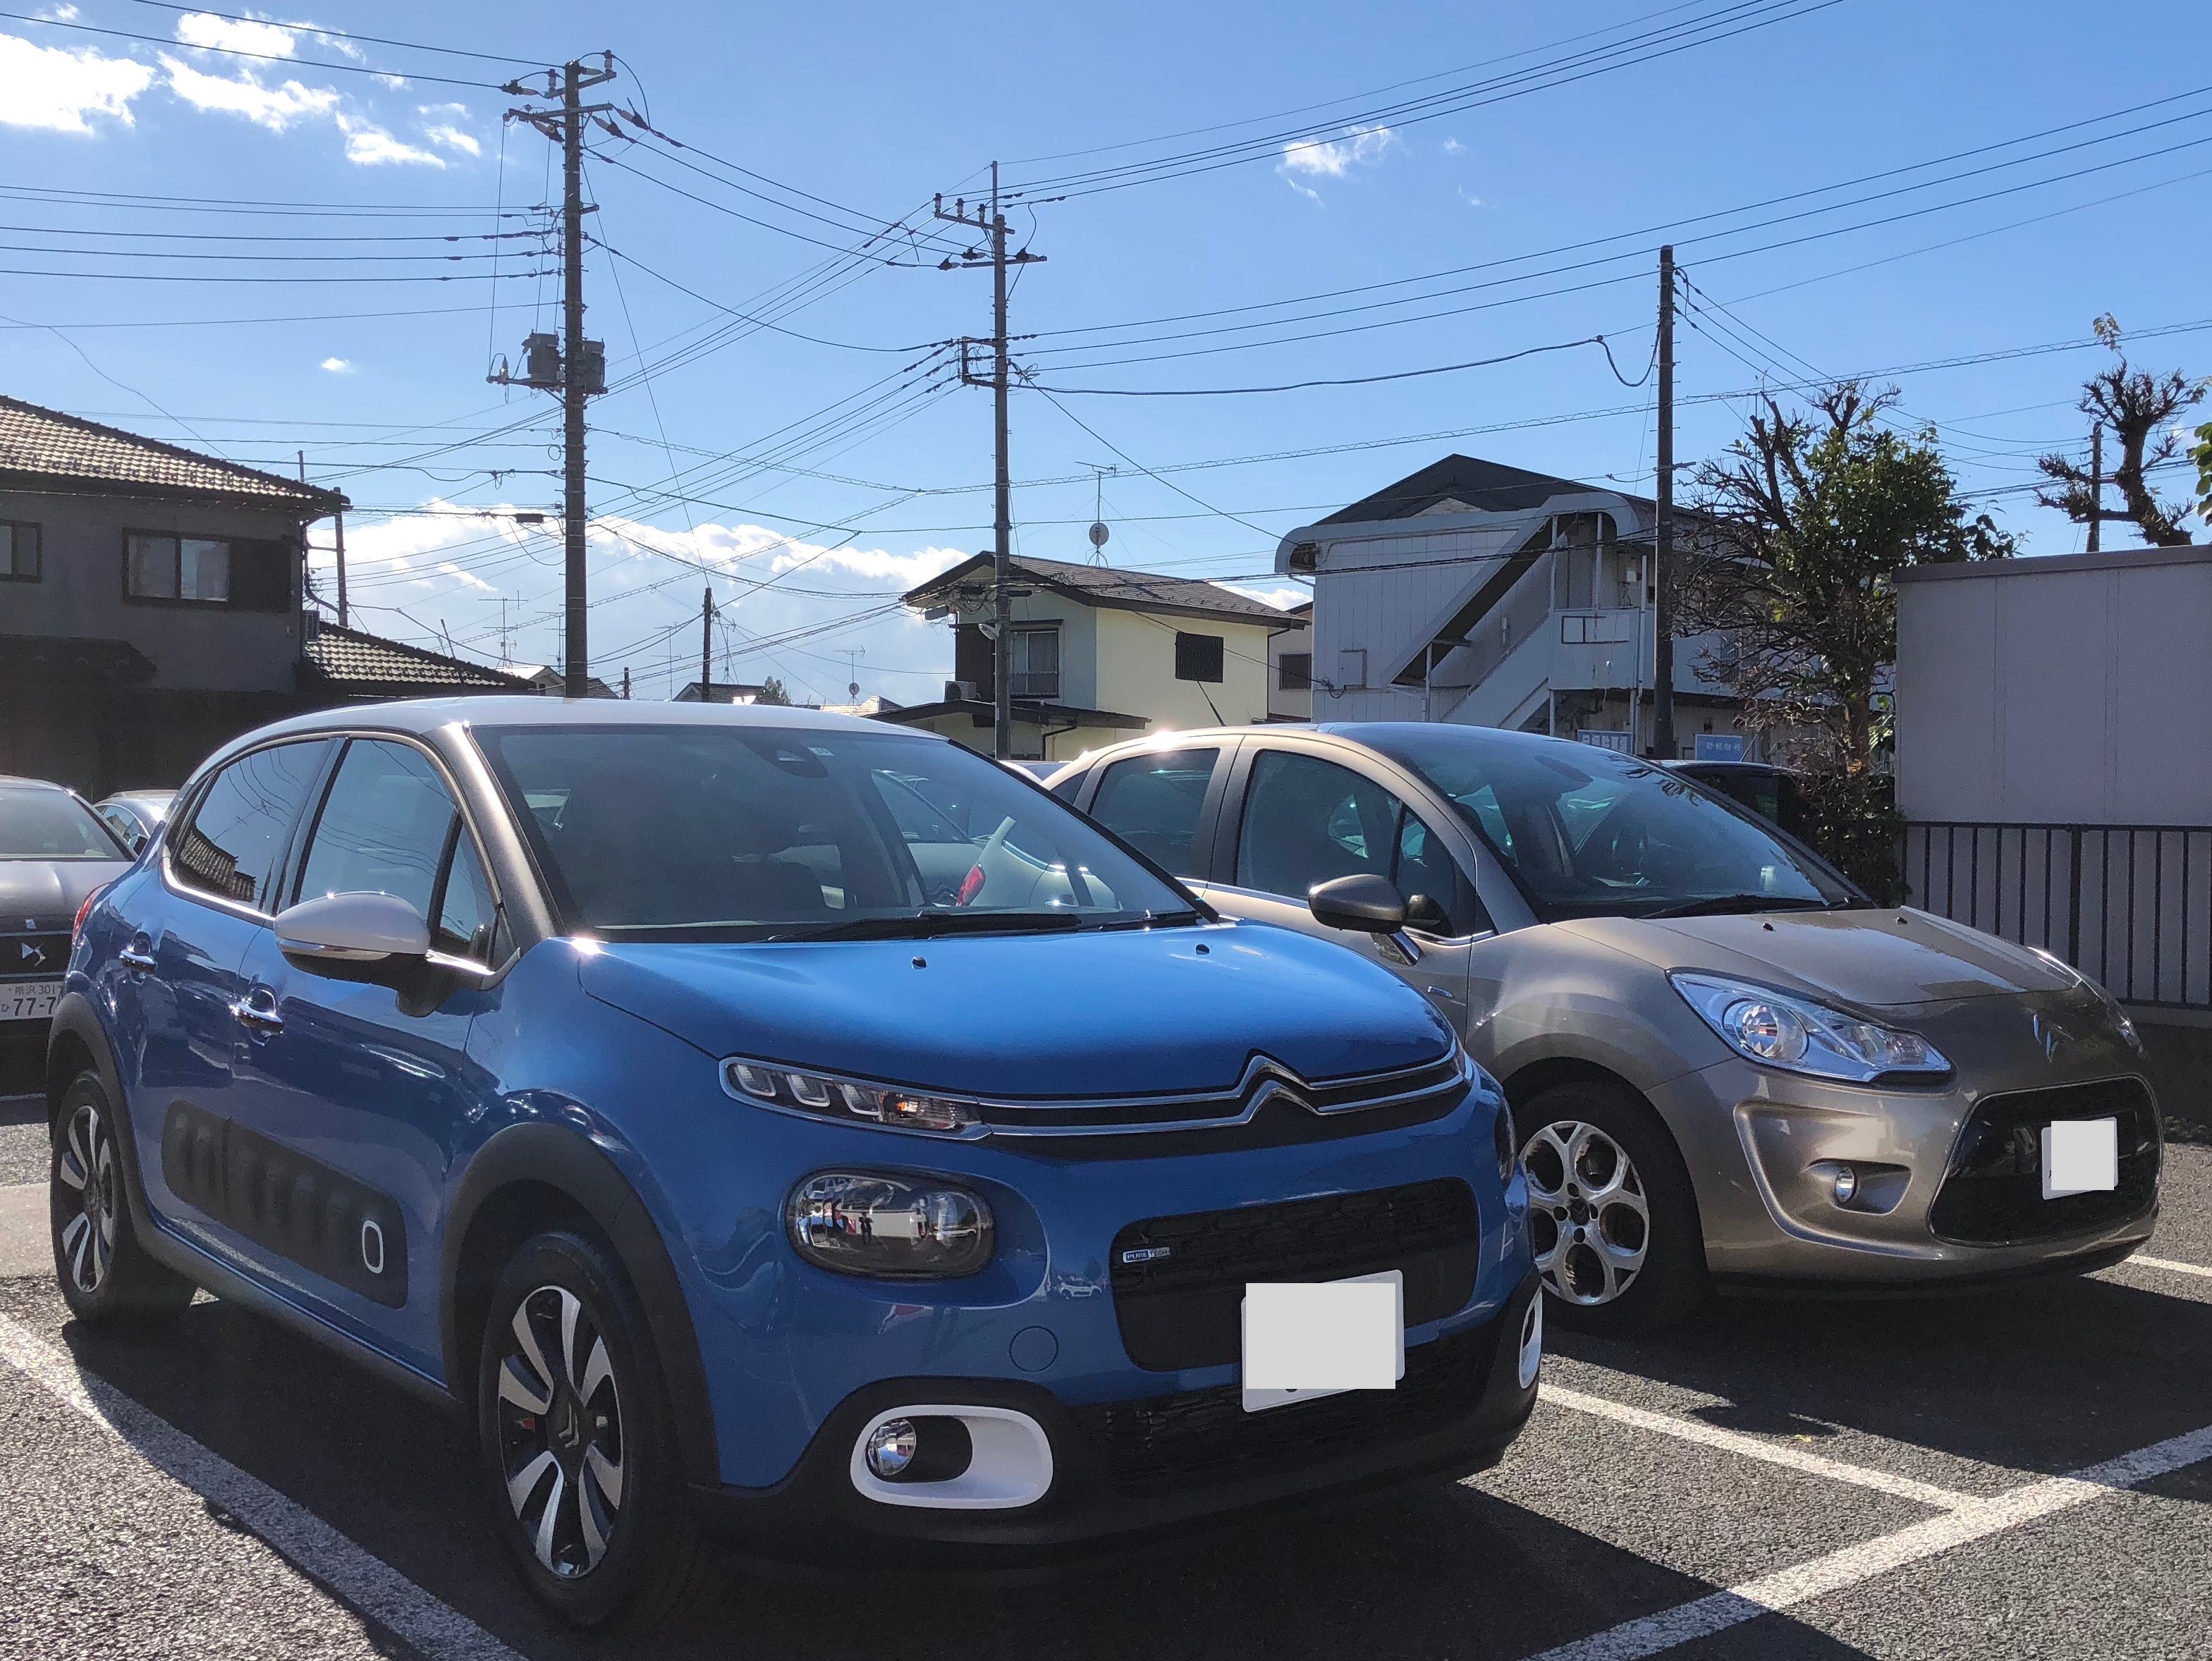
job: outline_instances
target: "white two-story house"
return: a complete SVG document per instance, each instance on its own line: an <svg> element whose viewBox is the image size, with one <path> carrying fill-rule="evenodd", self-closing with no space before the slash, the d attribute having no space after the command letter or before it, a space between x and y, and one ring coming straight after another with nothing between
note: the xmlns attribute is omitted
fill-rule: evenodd
<svg viewBox="0 0 2212 1661"><path fill-rule="evenodd" d="M1650 580L1654 505L1650 499L1455 454L1282 539L1276 571L1313 581L1312 718L1324 720L1432 720L1546 732L1644 755L1650 746L1655 650ZM1711 641L1693 635L1674 642L1675 725L1680 755L1694 755L1699 738L1735 735L1735 701L1698 677L1697 663Z"/></svg>
<svg viewBox="0 0 2212 1661"><path fill-rule="evenodd" d="M1191 579L1026 557L1012 561L1011 664L1014 753L1018 758L1058 761L1137 733L1267 721L1281 669L1270 654L1275 636L1300 630L1301 618L1231 591ZM878 718L929 728L988 754L993 743L994 646L982 629L991 605L992 561L979 555L903 597L909 608L952 625L953 671L941 701L884 711Z"/></svg>

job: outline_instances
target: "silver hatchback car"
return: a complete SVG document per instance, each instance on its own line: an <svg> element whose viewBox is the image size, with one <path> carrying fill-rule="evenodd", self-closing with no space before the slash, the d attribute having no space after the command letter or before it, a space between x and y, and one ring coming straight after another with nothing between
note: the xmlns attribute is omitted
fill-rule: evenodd
<svg viewBox="0 0 2212 1661"><path fill-rule="evenodd" d="M2057 960L1917 910L1876 906L1811 851L1747 810L1677 773L1594 747L1516 732L1440 724L1364 724L1199 730L1103 749L1055 775L1050 787L1230 915L1331 937L1388 965L1451 1015L1474 1056L1504 1083L1528 1173L1538 1262L1559 1318L1599 1331L1640 1332L1679 1317L1715 1288L1886 1289L2106 1266L2149 1237L2158 1206L2162 1132L2135 1029L2102 989Z"/></svg>

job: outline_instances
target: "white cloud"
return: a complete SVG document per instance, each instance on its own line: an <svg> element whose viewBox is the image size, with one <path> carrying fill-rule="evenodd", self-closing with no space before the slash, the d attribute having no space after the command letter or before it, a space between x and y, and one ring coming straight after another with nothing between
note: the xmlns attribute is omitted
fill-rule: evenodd
<svg viewBox="0 0 2212 1661"><path fill-rule="evenodd" d="M1455 137L1446 137L1442 147L1445 154L1455 156L1464 153L1465 146Z"/></svg>
<svg viewBox="0 0 2212 1661"><path fill-rule="evenodd" d="M166 53L160 58L173 93L197 109L240 115L271 131L283 132L301 119L336 115L340 95L331 88L311 88L293 79L272 88L245 73L236 79L206 74Z"/></svg>
<svg viewBox="0 0 2212 1661"><path fill-rule="evenodd" d="M294 55L297 38L293 31L271 23L240 19L234 20L208 13L187 13L175 22L176 39L187 45L220 51L255 53L269 57L289 58Z"/></svg>
<svg viewBox="0 0 2212 1661"><path fill-rule="evenodd" d="M107 116L126 125L132 124L131 100L145 91L155 77L149 67L129 59L107 58L94 50L73 51L42 46L13 35L0 34L0 124L82 134L92 132L87 116Z"/></svg>
<svg viewBox="0 0 2212 1661"><path fill-rule="evenodd" d="M1314 597L1304 590L1291 586L1261 588L1230 583L1219 583L1215 585L1269 606L1285 610L1310 601Z"/></svg>
<svg viewBox="0 0 2212 1661"><path fill-rule="evenodd" d="M1334 140L1302 140L1285 144L1279 169L1287 173L1298 173L1318 178L1340 179L1348 175L1355 166L1376 163L1398 140L1394 131L1387 127L1357 128L1341 138Z"/></svg>
<svg viewBox="0 0 2212 1661"><path fill-rule="evenodd" d="M52 8L39 15L53 21L64 22L75 21L79 15L78 8L73 4L63 4Z"/></svg>
<svg viewBox="0 0 2212 1661"><path fill-rule="evenodd" d="M454 125L441 124L425 126L422 130L424 136L434 143L475 156L482 155L482 145L475 137Z"/></svg>
<svg viewBox="0 0 2212 1661"><path fill-rule="evenodd" d="M337 356L331 356L323 361L319 366L324 371L333 373L349 373L354 367L349 361Z"/></svg>
<svg viewBox="0 0 2212 1661"><path fill-rule="evenodd" d="M434 153L405 143L380 126L339 113L336 118L338 127L346 137L346 158L357 165L424 165L441 169L447 164Z"/></svg>

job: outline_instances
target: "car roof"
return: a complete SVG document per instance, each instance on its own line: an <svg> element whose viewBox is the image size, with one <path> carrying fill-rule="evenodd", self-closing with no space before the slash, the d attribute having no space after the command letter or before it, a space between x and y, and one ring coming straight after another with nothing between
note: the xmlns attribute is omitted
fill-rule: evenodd
<svg viewBox="0 0 2212 1661"><path fill-rule="evenodd" d="M23 776L0 774L0 787L49 791L74 796L76 792L68 786L52 781Z"/></svg>
<svg viewBox="0 0 2212 1661"><path fill-rule="evenodd" d="M536 695L486 696L396 700L340 706L295 717L253 730L224 746L210 761L272 739L312 736L322 732L378 729L425 737L449 726L649 728L673 726L738 727L767 730L847 731L909 736L925 742L951 742L867 718L787 706L717 705L599 699L572 700Z"/></svg>
<svg viewBox="0 0 2212 1661"><path fill-rule="evenodd" d="M1455 723L1364 721L1358 722L1276 722L1233 726L1194 728L1153 734L1099 748L1078 761L1090 762L1103 754L1135 754L1148 749L1166 749L1187 743L1236 737L1317 734L1382 749L1392 735L1410 730L1455 733L1481 743L1532 747L1565 744L1583 748L1577 741L1535 733Z"/></svg>

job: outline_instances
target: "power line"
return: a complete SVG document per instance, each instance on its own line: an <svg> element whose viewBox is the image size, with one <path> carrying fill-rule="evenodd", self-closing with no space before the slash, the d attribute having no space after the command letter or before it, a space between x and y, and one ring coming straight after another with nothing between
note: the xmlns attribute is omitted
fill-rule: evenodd
<svg viewBox="0 0 2212 1661"><path fill-rule="evenodd" d="M134 3L172 12L216 17L224 21L310 33L324 39L343 39L489 62L532 66L540 60L362 34L308 23L289 22L272 18L257 17L213 11L204 6L175 3L175 0L133 0Z"/></svg>
<svg viewBox="0 0 2212 1661"><path fill-rule="evenodd" d="M174 51L187 50L216 52L226 56L267 63L375 76L387 81L395 78L492 91L501 90L498 83L427 74L398 75L396 71L366 64L301 58L293 55L259 52L237 47L204 45L180 39L96 26L64 19L0 11L1 19L152 44Z"/></svg>
<svg viewBox="0 0 2212 1661"><path fill-rule="evenodd" d="M1536 355L1605 343L1602 336L1591 336L1571 341L1542 344L1485 359L1365 376L1310 379L1279 385L1193 389L1116 389L1090 387L1049 387L1024 379L1034 390L1050 394L1141 397L1180 397L1238 396L1389 382L1489 367Z"/></svg>

